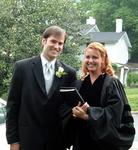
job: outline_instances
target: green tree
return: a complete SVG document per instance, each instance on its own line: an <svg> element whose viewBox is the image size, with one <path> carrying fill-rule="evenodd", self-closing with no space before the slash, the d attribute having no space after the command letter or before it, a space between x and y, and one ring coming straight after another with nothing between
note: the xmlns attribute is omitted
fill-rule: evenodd
<svg viewBox="0 0 138 150"><path fill-rule="evenodd" d="M138 14L138 9L137 11L138 5L137 0L124 0L120 1L120 6L114 14L114 15L116 18L119 17L123 19L123 26L124 31L127 31L129 37L132 45L131 57L130 61L133 62L138 62L138 16L137 18Z"/></svg>
<svg viewBox="0 0 138 150"><path fill-rule="evenodd" d="M1 60L0 71L2 72L0 75L0 94L7 92L9 84L9 78L10 80L13 64L17 60L33 56L34 55L38 55L42 49L41 44L41 34L47 26L52 25L58 25L62 27L66 30L68 34L68 38L67 42L65 46L65 53L61 57L62 60L73 66L77 69L79 62L78 56L79 50L78 46L81 40L78 33L80 29L81 25L82 13L77 9L76 5L73 0L42 0L44 1L38 0L1 0L0 5L1 5L0 14L0 56Z"/></svg>
<svg viewBox="0 0 138 150"><path fill-rule="evenodd" d="M115 30L115 19L120 18L124 19L123 20L123 31L125 31L127 32L130 39L130 41L132 45L131 58L131 62L138 62L138 16L138 4L137 0L80 0L77 4L79 8L87 13L87 16L93 16L96 20L98 26L101 32L114 32Z"/></svg>

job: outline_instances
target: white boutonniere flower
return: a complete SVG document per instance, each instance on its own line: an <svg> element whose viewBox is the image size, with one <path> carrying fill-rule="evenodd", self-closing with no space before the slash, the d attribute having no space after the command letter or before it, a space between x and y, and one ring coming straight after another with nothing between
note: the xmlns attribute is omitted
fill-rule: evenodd
<svg viewBox="0 0 138 150"><path fill-rule="evenodd" d="M56 75L59 79L60 78L67 74L64 70L64 68L60 66L59 65L57 72L56 70Z"/></svg>

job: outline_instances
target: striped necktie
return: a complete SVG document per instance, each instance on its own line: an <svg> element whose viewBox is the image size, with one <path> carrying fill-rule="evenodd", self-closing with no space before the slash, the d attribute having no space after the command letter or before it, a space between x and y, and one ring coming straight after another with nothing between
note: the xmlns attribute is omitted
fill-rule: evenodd
<svg viewBox="0 0 138 150"><path fill-rule="evenodd" d="M45 80L46 90L48 94L49 92L49 91L52 85L53 78L52 69L52 65L49 63L48 62L45 66Z"/></svg>

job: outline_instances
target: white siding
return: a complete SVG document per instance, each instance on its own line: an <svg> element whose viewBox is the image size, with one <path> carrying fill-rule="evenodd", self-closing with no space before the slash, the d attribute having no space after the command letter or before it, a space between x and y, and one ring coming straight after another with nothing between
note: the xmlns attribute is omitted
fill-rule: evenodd
<svg viewBox="0 0 138 150"><path fill-rule="evenodd" d="M128 56L129 58L128 53L128 49L126 44L124 40L122 39L117 42L119 43L113 44L106 44L105 47L106 45L108 55L112 62L115 63L126 64L128 61Z"/></svg>

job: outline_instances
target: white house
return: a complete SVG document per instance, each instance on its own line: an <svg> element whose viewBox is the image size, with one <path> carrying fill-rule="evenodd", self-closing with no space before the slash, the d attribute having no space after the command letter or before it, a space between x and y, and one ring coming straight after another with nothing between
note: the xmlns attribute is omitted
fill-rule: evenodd
<svg viewBox="0 0 138 150"><path fill-rule="evenodd" d="M122 31L122 19L117 19L116 22L116 32L104 32L94 31L90 29L89 28L89 33L87 29L85 33L84 29L83 32L82 36L87 37L89 40L89 42L96 41L101 43L104 44L107 49L108 55L112 62L113 63L117 65L120 71L119 72L118 76L123 85L127 84L126 83L126 80L128 71L128 67L126 65L128 61L129 57L129 49L132 47L128 37L127 33ZM85 45L81 46L81 49L87 46Z"/></svg>
<svg viewBox="0 0 138 150"><path fill-rule="evenodd" d="M91 33L96 32L100 32L100 31L96 24L96 20L92 17L88 17L90 18L86 20L86 24L83 28L79 33L81 36L88 36L90 32Z"/></svg>
<svg viewBox="0 0 138 150"><path fill-rule="evenodd" d="M84 39L88 39L85 41L87 41L86 43L80 46L80 49L82 52L83 55L83 50L84 50L87 44L88 41L89 42L90 41L90 37L92 33L96 32L100 32L100 31L96 24L96 20L92 17L89 17L86 21L86 23L82 28L79 33L81 37L82 36ZM83 56L81 54L80 58L81 60Z"/></svg>

